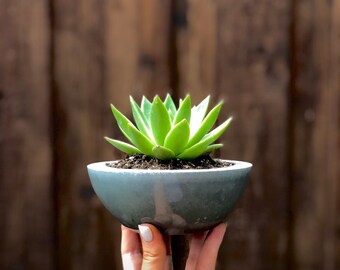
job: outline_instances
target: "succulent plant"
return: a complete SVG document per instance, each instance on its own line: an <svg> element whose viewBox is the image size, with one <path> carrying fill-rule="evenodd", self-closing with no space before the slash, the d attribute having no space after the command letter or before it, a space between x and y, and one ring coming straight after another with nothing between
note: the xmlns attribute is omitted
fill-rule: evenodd
<svg viewBox="0 0 340 270"><path fill-rule="evenodd" d="M208 110L210 95L206 98L197 106L191 107L191 98L189 94L182 100L180 100L178 109L169 93L163 102L157 94L151 103L147 98L143 96L140 107L130 95L130 99L135 125L126 117L111 103L111 109L119 127L123 134L132 144L117 140L105 137L106 140L119 150L130 155L137 154L143 154L163 160L174 159L190 160L209 153L223 146L221 143L213 144L222 134L227 128L233 119L231 117L211 131L219 115L223 102L218 103L208 114Z"/></svg>

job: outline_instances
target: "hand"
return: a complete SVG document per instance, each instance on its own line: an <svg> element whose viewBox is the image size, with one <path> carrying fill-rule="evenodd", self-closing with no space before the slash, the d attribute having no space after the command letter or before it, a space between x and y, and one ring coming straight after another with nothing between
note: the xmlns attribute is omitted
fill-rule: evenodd
<svg viewBox="0 0 340 270"><path fill-rule="evenodd" d="M155 226L148 224L143 224L139 226L139 234L134 231L122 226L122 237L121 250L124 270L138 270L142 269L155 270L168 270L172 269L172 262L169 245L169 238L167 238L160 233ZM186 270L214 270L216 263L219 248L222 242L226 229L226 224L220 224L209 232L198 233L194 234L191 240L189 253L186 265Z"/></svg>

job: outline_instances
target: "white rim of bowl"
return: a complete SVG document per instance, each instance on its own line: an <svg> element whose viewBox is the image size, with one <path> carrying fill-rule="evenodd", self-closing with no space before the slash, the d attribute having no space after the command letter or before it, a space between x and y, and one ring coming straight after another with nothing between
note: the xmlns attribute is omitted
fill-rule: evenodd
<svg viewBox="0 0 340 270"><path fill-rule="evenodd" d="M233 165L231 166L223 167L208 169L182 169L172 170L150 169L131 169L115 168L107 166L106 164L109 163L117 162L119 160L105 161L97 162L86 165L89 170L109 172L132 172L137 173L135 172L146 173L163 173L165 172L173 174L188 173L195 173L217 171L223 171L240 170L250 168L254 165L253 164L248 162L236 160L218 159L216 159L226 162L233 163Z"/></svg>

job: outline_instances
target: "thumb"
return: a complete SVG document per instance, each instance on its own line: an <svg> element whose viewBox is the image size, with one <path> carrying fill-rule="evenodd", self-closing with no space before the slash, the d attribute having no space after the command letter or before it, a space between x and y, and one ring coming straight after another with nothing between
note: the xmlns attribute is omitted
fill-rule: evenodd
<svg viewBox="0 0 340 270"><path fill-rule="evenodd" d="M143 255L142 270L163 270L165 267L167 258L166 255L166 246L162 236L155 226L148 224L143 224L138 226L142 241Z"/></svg>

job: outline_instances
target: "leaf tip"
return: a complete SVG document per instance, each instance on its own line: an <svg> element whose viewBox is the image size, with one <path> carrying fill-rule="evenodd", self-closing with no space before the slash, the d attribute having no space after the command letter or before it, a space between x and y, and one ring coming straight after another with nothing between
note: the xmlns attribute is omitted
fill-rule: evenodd
<svg viewBox="0 0 340 270"><path fill-rule="evenodd" d="M110 137L104 136L103 138L108 142L110 143L112 140Z"/></svg>
<svg viewBox="0 0 340 270"><path fill-rule="evenodd" d="M153 100L153 102L159 103L157 102L162 102L159 96L160 95L156 95Z"/></svg>

